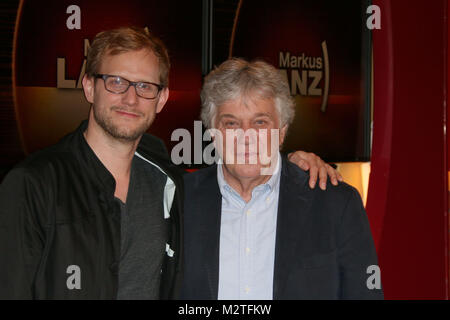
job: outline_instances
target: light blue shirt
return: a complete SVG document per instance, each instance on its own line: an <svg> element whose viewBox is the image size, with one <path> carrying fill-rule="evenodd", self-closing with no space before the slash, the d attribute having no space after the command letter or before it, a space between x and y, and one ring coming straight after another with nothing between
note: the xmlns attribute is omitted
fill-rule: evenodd
<svg viewBox="0 0 450 320"><path fill-rule="evenodd" d="M222 196L222 206L220 240L219 285L218 300L229 299L238 300L273 300L273 283L278 202L280 185L281 158L278 154L277 164L274 173L267 182L254 188L251 199L247 204L240 196L224 179L222 163L217 165L217 174L219 186Z"/></svg>

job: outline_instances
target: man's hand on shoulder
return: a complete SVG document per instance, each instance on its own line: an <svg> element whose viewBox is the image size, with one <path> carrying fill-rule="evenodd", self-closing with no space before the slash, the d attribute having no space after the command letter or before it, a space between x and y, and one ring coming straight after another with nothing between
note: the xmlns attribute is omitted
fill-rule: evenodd
<svg viewBox="0 0 450 320"><path fill-rule="evenodd" d="M317 178L319 178L319 184L321 189L324 190L326 189L326 183L329 175L330 180L333 185L337 185L339 181L343 182L343 178L340 173L328 164L326 163L319 157L313 153L302 151L296 151L288 154L288 159L302 169L310 172L310 177L309 184L312 189L316 187Z"/></svg>

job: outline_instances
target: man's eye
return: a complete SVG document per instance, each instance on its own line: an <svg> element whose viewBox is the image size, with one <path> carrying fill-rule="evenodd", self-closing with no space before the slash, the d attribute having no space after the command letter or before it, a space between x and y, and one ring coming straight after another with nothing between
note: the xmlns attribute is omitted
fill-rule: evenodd
<svg viewBox="0 0 450 320"><path fill-rule="evenodd" d="M147 83L142 82L138 83L138 87L143 90L150 90L151 88L151 84Z"/></svg>
<svg viewBox="0 0 450 320"><path fill-rule="evenodd" d="M256 120L255 123L257 125L266 125L267 123L267 121L265 120Z"/></svg>
<svg viewBox="0 0 450 320"><path fill-rule="evenodd" d="M122 85L126 83L126 81L119 77L112 77L114 78L110 78L110 80L109 80L111 84L116 85Z"/></svg>
<svg viewBox="0 0 450 320"><path fill-rule="evenodd" d="M227 127L234 126L238 125L237 124L237 122L235 121L227 121L223 124Z"/></svg>

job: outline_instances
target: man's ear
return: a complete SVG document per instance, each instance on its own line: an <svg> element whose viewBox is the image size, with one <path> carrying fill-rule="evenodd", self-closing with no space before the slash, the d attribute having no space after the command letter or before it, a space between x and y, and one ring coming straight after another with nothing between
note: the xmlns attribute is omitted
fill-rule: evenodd
<svg viewBox="0 0 450 320"><path fill-rule="evenodd" d="M156 113L157 113L161 112L167 101L169 96L169 89L166 87L162 89L159 95L159 96L156 108Z"/></svg>
<svg viewBox="0 0 450 320"><path fill-rule="evenodd" d="M280 129L279 140L279 146L281 147L283 144L286 134L288 127L287 123L286 125L285 125Z"/></svg>
<svg viewBox="0 0 450 320"><path fill-rule="evenodd" d="M85 96L87 101L92 104L94 103L94 91L95 81L94 77L89 77L86 73L83 77L82 82L84 94Z"/></svg>

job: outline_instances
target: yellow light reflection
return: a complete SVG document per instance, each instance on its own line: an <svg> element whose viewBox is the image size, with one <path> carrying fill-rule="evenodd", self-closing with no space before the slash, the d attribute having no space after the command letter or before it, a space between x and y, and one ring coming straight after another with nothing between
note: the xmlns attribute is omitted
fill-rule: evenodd
<svg viewBox="0 0 450 320"><path fill-rule="evenodd" d="M347 184L351 185L357 189L362 199L364 206L366 206L367 197L370 172L371 167L369 162L349 162L345 163L336 163L337 167L337 171L343 176L344 180Z"/></svg>

